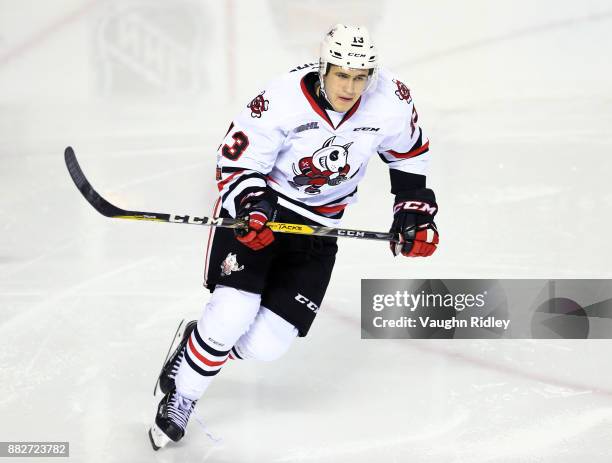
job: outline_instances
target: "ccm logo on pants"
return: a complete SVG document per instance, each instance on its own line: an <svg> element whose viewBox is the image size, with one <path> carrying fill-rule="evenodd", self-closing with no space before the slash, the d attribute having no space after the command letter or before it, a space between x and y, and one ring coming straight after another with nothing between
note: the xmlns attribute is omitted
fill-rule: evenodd
<svg viewBox="0 0 612 463"><path fill-rule="evenodd" d="M316 313L319 309L318 305L311 301L307 298L299 293L296 295L295 300L301 303L306 305L309 309Z"/></svg>

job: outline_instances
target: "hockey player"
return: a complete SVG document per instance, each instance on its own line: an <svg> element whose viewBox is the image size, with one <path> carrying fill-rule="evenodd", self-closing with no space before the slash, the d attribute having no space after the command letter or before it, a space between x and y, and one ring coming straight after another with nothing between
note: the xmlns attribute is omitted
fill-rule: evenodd
<svg viewBox="0 0 612 463"><path fill-rule="evenodd" d="M389 167L391 191L395 198L391 231L399 235L399 242L391 243L391 253L410 257L429 256L437 249L438 233L434 222L437 206L433 191L425 186L429 142L418 124L418 117L409 88L379 66L377 52L365 27L335 25L322 40L319 63L300 66L273 82L253 99L232 123L218 151L216 178L220 195L215 211L219 216L245 218L248 224L247 230L214 229L209 240L206 269L206 285L213 293L199 320L187 325L178 348L166 363L159 379L163 396L149 437L155 449L182 438L191 413L197 401L228 359L273 360L282 355L297 336L306 336L322 302L333 269L337 247L335 238L273 233L265 224L269 221L337 226L347 205L356 200L357 186L364 176L369 159L376 153Z"/></svg>

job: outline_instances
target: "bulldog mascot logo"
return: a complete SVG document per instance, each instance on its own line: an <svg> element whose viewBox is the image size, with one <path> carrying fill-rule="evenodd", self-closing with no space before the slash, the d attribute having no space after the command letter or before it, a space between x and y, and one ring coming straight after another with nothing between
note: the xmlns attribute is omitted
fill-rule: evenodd
<svg viewBox="0 0 612 463"><path fill-rule="evenodd" d="M332 136L311 156L300 159L296 168L295 163L292 167L295 175L292 183L295 188L308 185L304 191L308 194L315 195L320 193L320 188L324 185L335 186L346 180L351 166L347 163L349 147L354 143L352 142L342 145L334 145L333 142L336 136Z"/></svg>

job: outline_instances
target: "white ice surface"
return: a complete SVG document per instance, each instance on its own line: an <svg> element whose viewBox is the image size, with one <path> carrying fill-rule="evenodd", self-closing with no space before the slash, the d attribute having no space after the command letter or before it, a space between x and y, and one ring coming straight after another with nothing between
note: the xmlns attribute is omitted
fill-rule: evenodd
<svg viewBox="0 0 612 463"><path fill-rule="evenodd" d="M70 441L72 462L436 462L609 462L612 458L612 382L610 341L461 340L447 341L360 340L359 278L611 278L612 66L612 7L608 1L558 2L550 0L514 1L348 2L142 1L4 0L0 2L0 426L0 441ZM78 194L65 169L62 153L66 145L74 145L86 175L106 198L125 208L208 215L214 195L214 152L231 118L277 73L311 59L322 30L338 21L369 23L386 65L409 83L433 149L430 184L437 191L442 245L436 255L426 260L393 259L384 243L343 240L331 286L312 331L277 362L231 364L218 377L196 409L223 444L214 446L193 420L182 443L154 454L145 435L156 409L151 390L172 332L180 318L197 318L209 294L201 287L205 228L114 220L99 216ZM345 226L386 231L391 217L386 167L373 158L357 204L347 214Z"/></svg>

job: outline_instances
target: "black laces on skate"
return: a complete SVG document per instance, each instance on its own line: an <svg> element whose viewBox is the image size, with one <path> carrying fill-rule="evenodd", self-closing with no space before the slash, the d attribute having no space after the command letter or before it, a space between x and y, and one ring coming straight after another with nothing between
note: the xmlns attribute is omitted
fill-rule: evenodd
<svg viewBox="0 0 612 463"><path fill-rule="evenodd" d="M176 359L173 363L170 371L167 376L173 380L175 380L178 373L179 368L184 357L185 356L186 346L180 351L179 355Z"/></svg>

